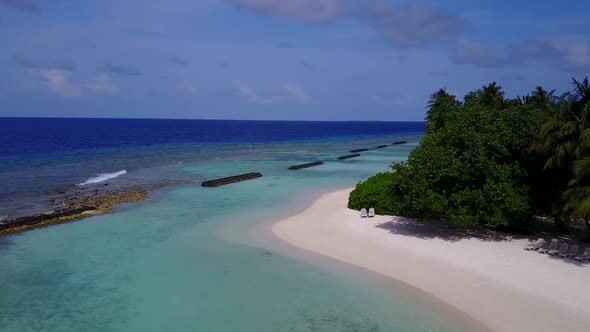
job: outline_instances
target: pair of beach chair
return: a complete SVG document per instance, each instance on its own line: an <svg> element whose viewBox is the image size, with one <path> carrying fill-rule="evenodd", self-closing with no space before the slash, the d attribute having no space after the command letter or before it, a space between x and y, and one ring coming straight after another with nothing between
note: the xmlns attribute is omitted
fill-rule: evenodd
<svg viewBox="0 0 590 332"><path fill-rule="evenodd" d="M367 209L363 208L362 208L360 212L361 212L361 218L365 218L367 217L371 218L375 216L376 215L375 212L374 208L370 208L367 213Z"/></svg>
<svg viewBox="0 0 590 332"><path fill-rule="evenodd" d="M578 256L579 249L579 245L572 245L571 247L566 243L561 244L558 249L559 242L557 239L553 239L548 245L541 237L535 243L531 244L525 248L525 250L532 251L536 251L543 254L547 254L553 256L557 256L566 259L566 260L573 259L581 263L585 263L590 262L590 248L586 248L581 256Z"/></svg>

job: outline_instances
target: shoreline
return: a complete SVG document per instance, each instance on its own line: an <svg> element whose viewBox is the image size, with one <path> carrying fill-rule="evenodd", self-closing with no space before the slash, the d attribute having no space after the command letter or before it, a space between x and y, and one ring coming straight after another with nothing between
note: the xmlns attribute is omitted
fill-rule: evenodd
<svg viewBox="0 0 590 332"><path fill-rule="evenodd" d="M23 232L37 228L44 227L77 221L89 217L110 213L113 209L122 205L141 202L148 199L148 193L145 189L136 188L132 188L99 194L68 197L64 201L65 208L38 214L7 220L0 223L0 237L11 234Z"/></svg>
<svg viewBox="0 0 590 332"><path fill-rule="evenodd" d="M277 240L312 254L326 257L367 270L423 292L446 304L485 326L485 330L500 331L530 330L541 331L585 331L590 323L590 299L584 298L582 290L587 288L590 277L590 268L577 266L522 249L528 240L484 241L472 238L455 241L398 234L382 226L398 222L401 218L379 216L369 219L360 219L358 212L346 208L348 195L352 189L331 192L323 195L302 212L272 224L270 232Z"/></svg>

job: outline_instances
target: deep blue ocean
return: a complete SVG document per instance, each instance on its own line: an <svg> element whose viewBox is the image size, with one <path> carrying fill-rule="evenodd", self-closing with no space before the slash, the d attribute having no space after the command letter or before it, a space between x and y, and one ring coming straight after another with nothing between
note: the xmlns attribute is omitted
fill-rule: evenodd
<svg viewBox="0 0 590 332"><path fill-rule="evenodd" d="M189 143L261 143L343 137L356 137L406 133L422 133L425 127L423 122L315 122L293 121L250 121L204 120L140 119L23 118L0 118L0 156L26 155L90 149L143 146L162 144Z"/></svg>

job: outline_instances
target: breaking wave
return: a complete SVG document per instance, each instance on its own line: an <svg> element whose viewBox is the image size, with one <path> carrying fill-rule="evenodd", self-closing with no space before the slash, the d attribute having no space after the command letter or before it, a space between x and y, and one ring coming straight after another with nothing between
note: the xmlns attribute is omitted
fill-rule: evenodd
<svg viewBox="0 0 590 332"><path fill-rule="evenodd" d="M120 171L111 173L107 173L99 174L96 176L88 179L82 183L78 184L78 186L83 186L91 184L99 183L125 174L128 172L126 170L122 170Z"/></svg>

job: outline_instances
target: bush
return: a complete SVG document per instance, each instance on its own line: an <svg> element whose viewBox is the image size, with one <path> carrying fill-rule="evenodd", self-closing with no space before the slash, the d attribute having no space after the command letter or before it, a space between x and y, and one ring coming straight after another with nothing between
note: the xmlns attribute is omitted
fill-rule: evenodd
<svg viewBox="0 0 590 332"><path fill-rule="evenodd" d="M350 193L348 207L352 209L359 210L362 208L374 208L377 214L386 215L394 215L396 212L395 203L390 193L393 183L394 174L389 172L387 173L380 173L370 178L364 182L359 182L354 190Z"/></svg>

